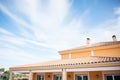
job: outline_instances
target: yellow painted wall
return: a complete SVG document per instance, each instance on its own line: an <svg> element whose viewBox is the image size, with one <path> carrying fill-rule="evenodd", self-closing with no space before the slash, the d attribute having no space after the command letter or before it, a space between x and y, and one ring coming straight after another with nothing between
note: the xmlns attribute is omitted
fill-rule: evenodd
<svg viewBox="0 0 120 80"><path fill-rule="evenodd" d="M120 47L113 47L115 48L110 48L98 49L94 49L96 48L92 49L94 53L94 56L101 56L114 57L120 57ZM91 50L87 51L89 50L86 51L82 50L83 51L77 50L79 51L71 51L71 58L77 58L87 56L91 56ZM69 58L69 54L66 53L64 54L65 53L61 54L61 58L64 59L68 59ZM68 53L69 53L69 52L68 51Z"/></svg>
<svg viewBox="0 0 120 80"><path fill-rule="evenodd" d="M67 80L74 80L74 73L72 72L68 72L67 75Z"/></svg>
<svg viewBox="0 0 120 80"><path fill-rule="evenodd" d="M78 58L86 56L90 56L91 54L91 52L89 51L85 52L72 52L71 54L71 58ZM66 54L62 54L61 57L63 59L68 59L69 58L69 54L65 53Z"/></svg>
<svg viewBox="0 0 120 80"><path fill-rule="evenodd" d="M60 56L62 57L60 58L64 59L68 59L69 58L69 54L64 54Z"/></svg>
<svg viewBox="0 0 120 80"><path fill-rule="evenodd" d="M90 56L90 54L91 56L90 51L88 52L89 51L86 52L76 52L75 54L75 52L71 54L71 58L78 58L86 56Z"/></svg>
<svg viewBox="0 0 120 80"><path fill-rule="evenodd" d="M120 47L116 48L112 48L100 50L94 50L94 56L105 56L116 57L120 57Z"/></svg>
<svg viewBox="0 0 120 80"><path fill-rule="evenodd" d="M116 71L102 71L104 72L100 71L90 71L89 74L89 80L103 80L103 76L104 77L102 73L109 74L116 74L114 73L119 74L120 74L120 70ZM53 73L52 72L49 72L45 73L45 80L53 80ZM67 72L67 80L74 80L74 76L75 78L74 73L74 72ZM36 77L37 74L35 73L33 73L33 80L37 80ZM85 74L87 73L83 73L81 74ZM98 79L97 77L98 74ZM51 77L48 77L49 76Z"/></svg>
<svg viewBox="0 0 120 80"><path fill-rule="evenodd" d="M91 71L90 70L89 75L90 80L103 80L103 78L102 71ZM97 77L98 74L98 79Z"/></svg>
<svg viewBox="0 0 120 80"><path fill-rule="evenodd" d="M53 76L53 74L49 72L50 73L45 73L45 80L52 80Z"/></svg>
<svg viewBox="0 0 120 80"><path fill-rule="evenodd" d="M33 73L33 80L36 80L36 73Z"/></svg>

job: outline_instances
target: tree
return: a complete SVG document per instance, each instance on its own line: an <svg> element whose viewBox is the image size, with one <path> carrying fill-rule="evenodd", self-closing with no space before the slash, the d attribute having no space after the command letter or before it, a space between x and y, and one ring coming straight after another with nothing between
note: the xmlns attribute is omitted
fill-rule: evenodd
<svg viewBox="0 0 120 80"><path fill-rule="evenodd" d="M5 69L4 68L0 68L0 72L4 72Z"/></svg>
<svg viewBox="0 0 120 80"><path fill-rule="evenodd" d="M9 70L4 71L6 70L4 68L0 68L0 72L1 70L2 74L0 74L0 79L5 80L9 80L9 76L10 72Z"/></svg>

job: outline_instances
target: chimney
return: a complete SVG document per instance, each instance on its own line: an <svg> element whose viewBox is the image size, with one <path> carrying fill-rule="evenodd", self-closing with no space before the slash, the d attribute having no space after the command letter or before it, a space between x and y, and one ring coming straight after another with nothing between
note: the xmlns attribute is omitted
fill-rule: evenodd
<svg viewBox="0 0 120 80"><path fill-rule="evenodd" d="M90 38L87 38L86 40L86 44L89 45L90 45Z"/></svg>
<svg viewBox="0 0 120 80"><path fill-rule="evenodd" d="M117 41L116 35L113 35L112 37L113 41Z"/></svg>

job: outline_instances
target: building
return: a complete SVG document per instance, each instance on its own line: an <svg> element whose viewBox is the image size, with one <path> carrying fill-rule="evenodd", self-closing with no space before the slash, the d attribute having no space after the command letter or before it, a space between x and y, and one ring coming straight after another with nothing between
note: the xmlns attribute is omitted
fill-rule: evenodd
<svg viewBox="0 0 120 80"><path fill-rule="evenodd" d="M113 41L107 42L101 42L93 44L90 44L90 40L88 37L86 41L87 44L84 46L79 47L71 49L60 51L59 52L60 56L61 54L61 59L59 60L49 61L47 62L30 64L22 65L18 66L10 67L11 72L10 75L10 80L14 80L13 77L14 74L12 73L21 72L25 72L29 74L29 80L120 80L120 41L117 41L115 34L113 37L112 35Z"/></svg>

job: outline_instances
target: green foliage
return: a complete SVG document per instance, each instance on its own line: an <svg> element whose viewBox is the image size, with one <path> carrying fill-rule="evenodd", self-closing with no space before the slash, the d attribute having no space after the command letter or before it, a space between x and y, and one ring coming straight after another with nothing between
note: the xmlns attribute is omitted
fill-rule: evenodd
<svg viewBox="0 0 120 80"><path fill-rule="evenodd" d="M0 75L0 80L9 80L9 76L10 72L9 70L4 71L6 70L4 68L0 68L0 70L2 73Z"/></svg>
<svg viewBox="0 0 120 80"><path fill-rule="evenodd" d="M0 71L3 72L4 72L5 69L4 68L0 68Z"/></svg>
<svg viewBox="0 0 120 80"><path fill-rule="evenodd" d="M17 79L23 79L29 77L25 74L19 73L18 74L14 74L14 78Z"/></svg>

